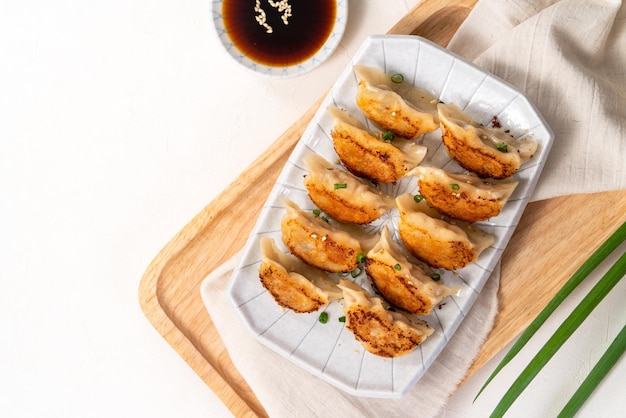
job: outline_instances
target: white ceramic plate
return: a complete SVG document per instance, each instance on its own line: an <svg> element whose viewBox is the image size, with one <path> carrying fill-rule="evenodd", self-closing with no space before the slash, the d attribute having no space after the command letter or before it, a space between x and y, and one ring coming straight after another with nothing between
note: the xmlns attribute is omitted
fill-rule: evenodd
<svg viewBox="0 0 626 418"><path fill-rule="evenodd" d="M273 188L230 282L229 295L236 310L251 333L260 341L315 375L353 395L392 398L401 397L412 388L442 350L468 312L500 258L534 189L551 147L553 135L535 108L524 95L502 81L432 43L416 36L384 35L369 37L333 87L301 138ZM280 223L285 210L278 198L287 197L306 210L315 209L303 185L304 166L302 158L311 153L318 153L330 161L337 161L330 135L332 122L325 109L330 105L342 107L373 129L355 105L357 84L352 68L354 64L377 66L387 73L403 73L406 81L431 92L442 101L455 103L479 122L488 125L494 116L517 138L529 138L539 142L538 152L513 176L520 183L499 216L478 224L482 229L497 236L495 243L483 252L476 262L454 273L441 270L442 280L449 285L461 285L459 293L444 300L442 306L425 319L436 330L429 338L410 354L392 359L375 356L364 350L338 318L343 315L342 302L334 302L324 309L329 315L328 324L318 322L319 313L301 314L281 310L259 281L258 270L261 261L259 238L265 236L270 237L284 250L281 239ZM424 164L437 166L453 172L463 171L448 155L441 141L441 134L439 130L424 136L421 142L429 148ZM417 194L417 180L411 176L393 184L380 185L386 192L395 195L408 192ZM367 228L375 232L387 224L392 236L396 236L398 213L395 208ZM354 280L365 288L370 287L364 273Z"/></svg>
<svg viewBox="0 0 626 418"><path fill-rule="evenodd" d="M228 32L225 27L222 12L223 0L213 0L212 5L213 23L219 39L227 53L232 58L246 69L262 76L273 78L286 78L293 77L307 73L320 65L332 54L339 44L345 30L348 18L348 0L336 0L337 5L335 22L332 31L323 46L313 55L305 61L289 66L269 66L253 60L239 49L233 42ZM252 0L249 7L254 7L255 2Z"/></svg>

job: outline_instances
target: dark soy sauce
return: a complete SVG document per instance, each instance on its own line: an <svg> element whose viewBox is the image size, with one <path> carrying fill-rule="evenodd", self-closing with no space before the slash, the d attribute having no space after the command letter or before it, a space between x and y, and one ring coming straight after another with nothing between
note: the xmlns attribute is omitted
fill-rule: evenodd
<svg viewBox="0 0 626 418"><path fill-rule="evenodd" d="M223 0L222 10L225 28L234 45L245 55L254 61L269 66L279 67L294 65L305 61L317 53L322 47L330 35L334 26L336 17L336 0L286 0L274 2L273 7L268 0ZM288 9L280 8L276 4L289 7ZM288 20L286 25L282 19Z"/></svg>

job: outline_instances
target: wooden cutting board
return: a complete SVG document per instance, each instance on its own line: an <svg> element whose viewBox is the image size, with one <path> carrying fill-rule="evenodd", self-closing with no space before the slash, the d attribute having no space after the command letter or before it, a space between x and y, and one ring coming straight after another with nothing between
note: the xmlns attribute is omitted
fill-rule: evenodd
<svg viewBox="0 0 626 418"><path fill-rule="evenodd" d="M159 253L146 270L139 287L139 300L144 313L156 329L218 396L235 416L266 416L265 410L234 366L202 302L199 291L200 284L207 275L242 248L277 177L293 148L321 103L321 99L298 120L225 190L184 227ZM518 227L503 256L501 285L499 293L499 312L493 328L468 374L468 378L515 337L533 319L577 268L604 240L626 220L626 191L587 195L579 195L532 203L527 208ZM424 0L394 26L388 33L419 35L445 46L477 1ZM223 240L224 236L232 237L231 241Z"/></svg>

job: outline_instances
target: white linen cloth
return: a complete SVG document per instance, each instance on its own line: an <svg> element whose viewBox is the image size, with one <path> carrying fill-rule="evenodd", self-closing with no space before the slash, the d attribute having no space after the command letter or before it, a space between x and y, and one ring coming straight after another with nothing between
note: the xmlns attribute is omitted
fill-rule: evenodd
<svg viewBox="0 0 626 418"><path fill-rule="evenodd" d="M626 10L619 1L595 1L563 0L559 1L481 0L475 7L450 43L449 49L469 59L523 91L538 108L555 133L555 141L547 164L531 200L539 200L562 195L621 189L626 187L625 153L626 149ZM497 291L499 283L499 268L489 279L474 306L440 356L408 395L398 400L358 398L347 394L298 367L258 342L247 332L231 306L226 293L228 279L237 261L234 257L207 277L201 288L202 297L235 365L253 390L271 417L322 416L410 416L431 417L439 415L449 395L463 378L491 327L497 311Z"/></svg>
<svg viewBox="0 0 626 418"><path fill-rule="evenodd" d="M549 158L531 200L540 200L563 195L621 189L626 187L626 51L626 10L621 1L611 0L563 0L559 1L537 0L506 0L500 1L480 0L450 43L448 48L508 82L523 92L536 106L556 135Z"/></svg>

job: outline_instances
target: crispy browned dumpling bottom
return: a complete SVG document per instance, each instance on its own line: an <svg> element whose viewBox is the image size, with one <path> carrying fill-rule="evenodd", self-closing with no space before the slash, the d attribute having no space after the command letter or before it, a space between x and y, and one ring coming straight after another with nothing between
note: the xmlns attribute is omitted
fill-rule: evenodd
<svg viewBox="0 0 626 418"><path fill-rule="evenodd" d="M357 291L340 283L339 287L344 290L344 312L346 316L346 328L349 329L366 350L376 355L384 357L396 357L410 353L435 330L422 321L411 322L400 313L390 312L384 308L380 299L375 297L371 298L367 297L363 291Z"/></svg>
<svg viewBox="0 0 626 418"><path fill-rule="evenodd" d="M475 261L477 257L472 245L469 241L457 240L453 241L449 240L440 240L429 231L407 222L400 221L398 229L402 240L413 255L433 267L454 270L459 269Z"/></svg>
<svg viewBox="0 0 626 418"><path fill-rule="evenodd" d="M299 279L290 275L282 266L270 261L266 261L261 264L259 271L259 276L262 284L270 293L279 306L290 309L298 313L312 312L329 303L327 295L320 293L318 289L308 281Z"/></svg>
<svg viewBox="0 0 626 418"><path fill-rule="evenodd" d="M394 145L384 141L367 130L363 124L345 111L336 107L330 106L326 109L334 122L331 134L335 150L342 164L354 175L371 180L376 183L392 183L405 176L408 171L418 165L425 156L427 149L413 141L409 141L403 138L394 138Z"/></svg>
<svg viewBox="0 0 626 418"><path fill-rule="evenodd" d="M436 107L437 99L426 91L408 83L396 83L391 80L391 74L386 74L378 68L360 65L355 65L353 68L358 81L356 100L357 105L367 118L374 122L384 131L388 130L403 138L414 139L428 132L433 131L439 128L438 116Z"/></svg>
<svg viewBox="0 0 626 418"><path fill-rule="evenodd" d="M474 132L469 131L465 131L447 123L441 119L442 139L451 157L455 159L459 165L481 177L490 177L496 179L501 179L509 177L519 170L521 162L515 153L503 153L482 144L480 140L476 140Z"/></svg>
<svg viewBox="0 0 626 418"><path fill-rule="evenodd" d="M414 165L408 165L402 151L390 144L378 140L373 137L369 138L362 132L355 128L336 125L331 132L335 150L343 165L352 173L357 176L369 179L378 183L389 183L397 181L405 175Z"/></svg>
<svg viewBox="0 0 626 418"><path fill-rule="evenodd" d="M334 227L311 213L302 210L293 202L283 198L287 211L283 217L281 223L282 241L291 253L307 264L322 270L330 272L350 272L358 266L357 255L363 251L360 241L347 232Z"/></svg>
<svg viewBox="0 0 626 418"><path fill-rule="evenodd" d="M346 243L336 241L333 237L328 234L320 234L320 230L316 228L310 228L310 226L296 218L285 218L282 223L283 241L292 253L308 264L326 271L333 272L349 272L355 269L358 264L356 256L361 252L360 246L352 245L346 245Z"/></svg>
<svg viewBox="0 0 626 418"><path fill-rule="evenodd" d="M304 184L310 198L317 207L337 221L354 224L366 224L372 222L394 206L394 199L364 182L346 171L335 167L319 155L312 154L305 157L304 162L310 172L304 176ZM340 184L344 187L336 187Z"/></svg>
<svg viewBox="0 0 626 418"><path fill-rule="evenodd" d="M453 222L445 219L438 211L429 207L426 201L416 203L411 194L404 194L396 197L396 204L400 213L400 219L398 223L398 230L401 239L407 248L412 254L432 267L453 270L459 269L475 261L483 250L493 243L494 237L484 232L475 226L458 221Z"/></svg>
<svg viewBox="0 0 626 418"><path fill-rule="evenodd" d="M483 180L474 175L449 173L441 169L432 167L417 167L409 174L418 175L419 192L429 204L440 212L453 218L468 222L475 222L489 219L498 215L518 184L518 181L511 181Z"/></svg>
<svg viewBox="0 0 626 418"><path fill-rule="evenodd" d="M433 308L444 298L458 291L458 287L450 287L440 282L435 281L418 265L410 262L402 252L401 247L391 239L387 227L382 230L379 242L368 252L365 264L367 275L376 291L392 304L407 312L424 316L430 314Z"/></svg>
<svg viewBox="0 0 626 418"><path fill-rule="evenodd" d="M377 207L362 205L349 198L344 198L339 194L313 183L305 183L306 188L309 196L314 203L331 217L341 222L357 224L366 224L372 222L381 216L381 212Z"/></svg>
<svg viewBox="0 0 626 418"><path fill-rule="evenodd" d="M382 262L368 257L366 260L366 267L368 276L376 290L388 301L392 304L408 312L419 315L427 315L431 312L437 301L433 299L419 288L414 285L404 274L397 272L394 267Z"/></svg>
<svg viewBox="0 0 626 418"><path fill-rule="evenodd" d="M346 325L352 332L357 340L359 340L368 351L376 355L387 357L395 357L407 354L412 351L428 337L425 334L407 326L399 326L388 319L387 313L382 306L375 308L368 308L361 305L352 305L346 312Z"/></svg>
<svg viewBox="0 0 626 418"><path fill-rule="evenodd" d="M400 98L394 101L388 100L384 102L379 99L381 95L368 89L364 82L359 82L357 98L357 105L364 113L368 118L377 124L384 130L389 130L393 132L397 135L404 138L416 138L423 134L437 129L438 125L432 115L422 114L411 108L402 102Z"/></svg>
<svg viewBox="0 0 626 418"><path fill-rule="evenodd" d="M519 170L520 166L534 155L538 146L537 141L521 140L515 139L505 130L490 127L479 124L457 106L453 104L441 104L437 106L438 110L443 142L449 154L464 168L482 177L488 177L496 179L501 179L509 177Z"/></svg>
<svg viewBox="0 0 626 418"><path fill-rule="evenodd" d="M442 213L454 218L469 222L475 222L489 219L498 215L504 205L495 198L486 198L482 196L474 196L470 197L466 192L462 191L457 192L452 190L448 184L443 184L420 178L418 182L420 194L424 196L430 205L434 207Z"/></svg>
<svg viewBox="0 0 626 418"><path fill-rule="evenodd" d="M284 308L290 309L297 313L310 312L317 310L331 301L339 299L342 295L342 291L337 287L335 282L323 272L307 265L295 257L279 250L272 239L262 236L261 241L262 260L259 270L259 277L262 284L272 296L278 305Z"/></svg>

